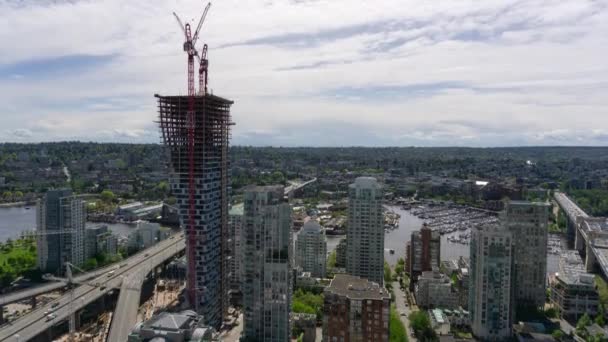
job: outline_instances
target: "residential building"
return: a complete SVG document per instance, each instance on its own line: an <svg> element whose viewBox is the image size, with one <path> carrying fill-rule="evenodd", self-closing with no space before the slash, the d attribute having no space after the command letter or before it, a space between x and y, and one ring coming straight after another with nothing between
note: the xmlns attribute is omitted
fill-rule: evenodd
<svg viewBox="0 0 608 342"><path fill-rule="evenodd" d="M346 267L347 251L347 239L343 238L338 244L335 249L336 257L336 264L335 266L339 268L344 268Z"/></svg>
<svg viewBox="0 0 608 342"><path fill-rule="evenodd" d="M138 323L128 337L128 342L150 342L154 341L173 342L211 342L220 341L216 336L215 330L211 327L205 326L201 316L199 316L193 311L187 311L177 313L161 312L145 322Z"/></svg>
<svg viewBox="0 0 608 342"><path fill-rule="evenodd" d="M598 311L599 301L599 297L598 292L595 286L594 275L586 272L585 266L580 256L577 251L567 251L560 257L559 270L560 271L550 277L550 300L561 316L563 318L575 322L585 314L592 316L596 315Z"/></svg>
<svg viewBox="0 0 608 342"><path fill-rule="evenodd" d="M470 247L469 298L468 308L470 313L472 333L479 339L490 341L499 341L509 339L512 333L511 298L511 291L512 277L511 273L512 261L512 233L503 226L493 226L489 225L484 227L476 227L472 228Z"/></svg>
<svg viewBox="0 0 608 342"><path fill-rule="evenodd" d="M242 294L241 283L243 260L242 228L244 209L244 203L240 203L232 206L229 212L229 238L228 236L229 245L227 266L229 273L229 285L231 302L235 305L240 305Z"/></svg>
<svg viewBox="0 0 608 342"><path fill-rule="evenodd" d="M360 277L344 274L337 274L324 291L323 326L323 341L366 342L389 342L389 321L390 295L386 289L377 283Z"/></svg>
<svg viewBox="0 0 608 342"><path fill-rule="evenodd" d="M37 240L38 267L45 272L61 274L65 271L65 262L69 262L77 266L83 265L85 258L85 235L86 213L84 200L72 195L71 190L63 189L61 190L51 190L47 192L42 200L38 201L37 210L37 232L39 236Z"/></svg>
<svg viewBox="0 0 608 342"><path fill-rule="evenodd" d="M313 220L310 220L305 223L296 238L295 251L295 263L297 267L301 267L304 272L310 272L312 277L320 278L324 278L326 273L327 248L327 244L324 230L318 222Z"/></svg>
<svg viewBox="0 0 608 342"><path fill-rule="evenodd" d="M547 243L548 235L548 214L549 204L545 203L521 201L511 201L506 204L505 210L501 219L503 225L511 232L513 239L512 261L513 265L512 278L512 294L511 298L516 314L517 308L528 311L530 309L543 309L546 298Z"/></svg>
<svg viewBox="0 0 608 342"><path fill-rule="evenodd" d="M454 309L459 307L459 295L452 285L451 279L444 274L437 271L425 271L419 276L418 281L415 287L415 296L417 305L424 309L433 308L441 308Z"/></svg>
<svg viewBox="0 0 608 342"><path fill-rule="evenodd" d="M118 252L118 238L110 231L106 225L99 225L101 226L85 227L85 259L93 258L98 254L116 255Z"/></svg>
<svg viewBox="0 0 608 342"><path fill-rule="evenodd" d="M348 274L362 277L382 285L383 281L384 249L384 222L382 202L383 198L383 191L381 186L374 177L359 177L349 187L349 205L347 239L347 252L346 269Z"/></svg>
<svg viewBox="0 0 608 342"><path fill-rule="evenodd" d="M291 208L284 197L284 190L282 186L253 186L246 189L244 193L243 238L243 267L242 282L244 318L243 337L244 341L284 342L289 340L291 335L289 316L291 309L292 280L291 263Z"/></svg>
<svg viewBox="0 0 608 342"><path fill-rule="evenodd" d="M406 246L406 270L414 281L412 285L415 283L416 279L422 272L435 270L439 268L440 262L440 248L441 238L438 231L432 231L425 223L420 230L412 232L410 240Z"/></svg>
<svg viewBox="0 0 608 342"><path fill-rule="evenodd" d="M159 121L162 139L167 151L170 170L171 193L176 199L176 206L179 210L180 224L184 227L188 270L186 284L188 301L198 314L202 315L206 324L219 329L228 313L229 299L229 273L227 269L228 231L228 219L230 188L230 169L229 146L231 123L230 107L234 102L211 94L205 94L194 98L194 113L188 113L190 96L168 96L154 95L158 99ZM193 145L188 144L191 136Z"/></svg>
<svg viewBox="0 0 608 342"><path fill-rule="evenodd" d="M456 274L456 280L455 285L458 290L459 294L459 302L461 307L468 309L469 281L470 283L469 276L469 265L468 261L462 257L460 257L458 262L459 268Z"/></svg>

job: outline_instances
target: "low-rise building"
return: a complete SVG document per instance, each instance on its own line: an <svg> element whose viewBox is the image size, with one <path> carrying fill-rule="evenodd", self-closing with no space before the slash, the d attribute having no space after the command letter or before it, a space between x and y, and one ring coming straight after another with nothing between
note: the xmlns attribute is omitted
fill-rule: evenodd
<svg viewBox="0 0 608 342"><path fill-rule="evenodd" d="M429 310L429 314L432 328L434 329L437 335L448 335L450 332L450 320L446 317L441 309L432 309L434 310Z"/></svg>
<svg viewBox="0 0 608 342"><path fill-rule="evenodd" d="M315 342L316 336L316 315L312 314L300 313L291 313L291 318L293 326L294 331L303 333L302 342Z"/></svg>
<svg viewBox="0 0 608 342"><path fill-rule="evenodd" d="M138 323L128 338L128 342L154 342L158 341L169 342L210 342L219 341L213 328L204 325L201 317L192 311L185 311L178 313L162 312L149 320L144 322Z"/></svg>
<svg viewBox="0 0 608 342"><path fill-rule="evenodd" d="M587 314L593 316L597 314L599 303L599 296L594 283L594 275L586 272L583 261L576 251L569 251L561 256L559 266L559 271L550 277L550 285L551 293L550 300L560 314L562 318L576 322L582 315Z"/></svg>
<svg viewBox="0 0 608 342"><path fill-rule="evenodd" d="M385 288L376 283L360 277L343 274L337 274L325 290L324 295L323 341L358 341L373 342L380 341L385 342L389 341L389 319L390 295Z"/></svg>
<svg viewBox="0 0 608 342"><path fill-rule="evenodd" d="M415 287L415 294L417 305L423 308L444 308L453 309L459 307L459 294L452 286L451 279L445 275L437 271L432 271L428 272L424 272L419 276L418 281Z"/></svg>
<svg viewBox="0 0 608 342"><path fill-rule="evenodd" d="M104 225L99 226L89 227L85 227L85 258L87 259L92 258L99 254L114 255L118 254L118 238Z"/></svg>

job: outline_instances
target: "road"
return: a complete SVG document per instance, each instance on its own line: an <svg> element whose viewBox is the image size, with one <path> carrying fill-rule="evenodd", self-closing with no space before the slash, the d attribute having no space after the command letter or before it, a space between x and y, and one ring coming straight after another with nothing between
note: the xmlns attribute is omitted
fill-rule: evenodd
<svg viewBox="0 0 608 342"><path fill-rule="evenodd" d="M412 332L409 321L409 316L412 311L410 306L406 304L405 295L404 291L400 288L400 284L397 282L393 282L393 291L395 295L395 303L397 311L400 315L401 320L405 326L406 332L408 336L408 340L413 342L417 341L411 332ZM401 315L401 313L405 313L405 315Z"/></svg>
<svg viewBox="0 0 608 342"><path fill-rule="evenodd" d="M141 291L142 286L145 276L148 272L139 271L124 278L121 287L118 301L113 316L107 341L126 341L130 332L137 322L138 309L140 305Z"/></svg>
<svg viewBox="0 0 608 342"><path fill-rule="evenodd" d="M0 296L0 306L3 306L7 304L18 302L46 293L54 291L65 287L67 284L60 282L55 282L53 283L45 284L19 291ZM82 274L74 278L76 282L83 282L107 273L117 265L114 264L109 266L93 271Z"/></svg>
<svg viewBox="0 0 608 342"><path fill-rule="evenodd" d="M155 264L159 264L169 259L185 248L184 237L180 235L163 241L119 263L125 266L118 268L113 275L103 274L87 282L94 285L82 285L77 287L55 300L30 312L11 323L3 326L0 330L0 341L26 341L45 331L50 327L68 318L71 313L83 307L99 298L115 288L120 288L124 277L128 275L140 274L149 270ZM47 311L52 311L56 317L51 320L47 320Z"/></svg>

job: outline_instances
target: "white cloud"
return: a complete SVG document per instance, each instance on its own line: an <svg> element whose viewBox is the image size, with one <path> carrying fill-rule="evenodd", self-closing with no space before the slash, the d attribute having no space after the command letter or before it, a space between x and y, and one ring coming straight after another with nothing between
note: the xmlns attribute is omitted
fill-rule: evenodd
<svg viewBox="0 0 608 342"><path fill-rule="evenodd" d="M350 137L368 129L369 144L409 143L429 144L443 140L465 145L541 144L547 142L569 144L606 144L605 132L597 132L597 127L608 127L608 63L608 2L587 0L538 0L434 1L432 5L421 1L381 0L371 2L347 0L296 1L224 0L213 4L200 38L210 45L210 86L216 94L234 99L235 143L281 144L307 144L305 134L295 134L298 128L343 123L343 131L337 126L330 132ZM181 35L171 13L174 9L185 21L199 16L205 3L194 0L158 1L45 1L22 5L0 0L0 113L0 126L9 131L26 128L33 133L20 139L33 141L62 140L73 137L106 140L117 136L134 141L158 142L153 122L156 118L154 93L169 94L186 93L185 56L181 49ZM29 70L13 70L32 61L75 55L109 56L107 62L75 72L63 67L61 74L44 75L44 65ZM486 129L444 124L449 121L473 122ZM394 91L377 94L375 90L393 86ZM2 139L11 140L12 135L5 133ZM456 87L441 87L445 84L460 84Z"/></svg>

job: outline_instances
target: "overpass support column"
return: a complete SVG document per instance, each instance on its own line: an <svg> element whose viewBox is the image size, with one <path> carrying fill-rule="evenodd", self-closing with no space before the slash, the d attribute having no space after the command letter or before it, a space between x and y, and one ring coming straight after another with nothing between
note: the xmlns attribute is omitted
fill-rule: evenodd
<svg viewBox="0 0 608 342"><path fill-rule="evenodd" d="M0 325L3 325L4 324L3 311L4 307L0 306Z"/></svg>
<svg viewBox="0 0 608 342"><path fill-rule="evenodd" d="M31 297L30 302L30 303L32 307L32 309L35 309L37 304L36 301L36 297L34 296L35 297Z"/></svg>
<svg viewBox="0 0 608 342"><path fill-rule="evenodd" d="M581 251L584 247L584 239L580 231L575 223L571 223L574 225L575 237L574 248L579 251Z"/></svg>
<svg viewBox="0 0 608 342"><path fill-rule="evenodd" d="M586 246L586 250L585 265L586 271L590 273L594 271L596 262L596 257L591 247L591 244L588 242Z"/></svg>

